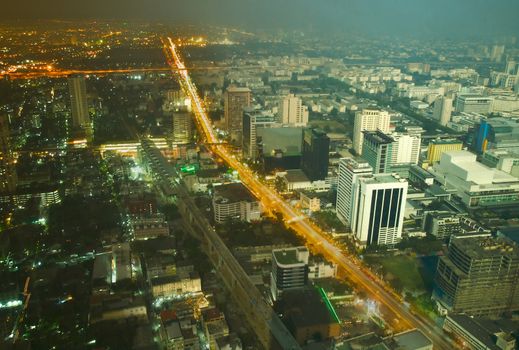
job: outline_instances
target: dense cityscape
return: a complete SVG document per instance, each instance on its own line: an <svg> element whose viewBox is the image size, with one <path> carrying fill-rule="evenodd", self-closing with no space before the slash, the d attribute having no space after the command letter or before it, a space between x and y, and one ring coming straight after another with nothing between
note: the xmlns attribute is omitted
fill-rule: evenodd
<svg viewBox="0 0 519 350"><path fill-rule="evenodd" d="M514 350L519 346L519 32L463 37L382 35L276 27L270 28L148 20L41 19L26 21L13 18L0 24L0 349L203 349L414 350L451 349Z"/></svg>

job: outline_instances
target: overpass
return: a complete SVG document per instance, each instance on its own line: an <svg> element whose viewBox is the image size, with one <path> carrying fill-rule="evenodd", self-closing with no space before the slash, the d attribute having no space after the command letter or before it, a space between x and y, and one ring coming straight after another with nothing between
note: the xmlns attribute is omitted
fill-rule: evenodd
<svg viewBox="0 0 519 350"><path fill-rule="evenodd" d="M217 273L222 279L225 285L235 302L239 305L251 327L255 332L265 349L300 349L299 345L271 307L265 300L262 295L253 283L206 218L194 202L175 168L168 163L158 148L149 140L142 140L141 145L142 158L146 161L149 170L153 175L155 182L166 196L175 196L177 205L183 220L185 230L201 241L202 248L209 258Z"/></svg>

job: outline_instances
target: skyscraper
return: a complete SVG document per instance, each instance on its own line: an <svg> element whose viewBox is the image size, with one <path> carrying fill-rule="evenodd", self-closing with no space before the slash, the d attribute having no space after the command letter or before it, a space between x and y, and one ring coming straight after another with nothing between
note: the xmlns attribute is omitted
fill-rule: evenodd
<svg viewBox="0 0 519 350"><path fill-rule="evenodd" d="M368 163L372 167L375 174L382 173L389 173L391 170L393 155L393 143L396 141L391 137L378 130L376 131L363 131L364 136L362 152L362 156Z"/></svg>
<svg viewBox="0 0 519 350"><path fill-rule="evenodd" d="M90 115L89 117L87 98L85 77L81 76L74 76L68 78L68 84L71 103L72 119L72 127L76 129L84 128L88 126L90 122Z"/></svg>
<svg viewBox="0 0 519 350"><path fill-rule="evenodd" d="M450 120L452 112L453 106L453 99L448 97L440 96L435 100L434 105L433 118L438 121L441 125L445 126Z"/></svg>
<svg viewBox="0 0 519 350"><path fill-rule="evenodd" d="M15 191L17 182L16 163L12 152L10 138L9 117L4 114L0 114L0 193L11 193Z"/></svg>
<svg viewBox="0 0 519 350"><path fill-rule="evenodd" d="M224 115L226 131L229 133L232 142L237 145L241 145L243 126L243 113L245 108L251 106L251 90L248 88L232 86L229 86L224 95Z"/></svg>
<svg viewBox="0 0 519 350"><path fill-rule="evenodd" d="M275 121L274 116L263 111L258 110L246 109L244 112L243 129L242 152L244 157L249 159L256 160L258 156L257 133L257 128L269 128L279 124Z"/></svg>
<svg viewBox="0 0 519 350"><path fill-rule="evenodd" d="M282 100L279 107L279 111L281 122L284 124L296 126L307 126L309 114L307 106L302 105L302 100L291 93Z"/></svg>
<svg viewBox="0 0 519 350"><path fill-rule="evenodd" d="M440 258L437 267L433 297L445 311L456 313L465 313L471 316L486 317L498 317L507 312L519 311L519 246L505 238L479 237L452 237L449 244L448 253Z"/></svg>
<svg viewBox="0 0 519 350"><path fill-rule="evenodd" d="M301 165L302 169L311 181L324 180L328 174L329 154L330 139L325 132L318 129L309 129L304 129L302 152L302 163Z"/></svg>
<svg viewBox="0 0 519 350"><path fill-rule="evenodd" d="M390 121L390 117L388 112L382 110L370 108L371 109L364 109L361 111L356 112L355 117L354 125L353 142L353 148L355 152L359 155L363 154L362 153L363 137L364 139L363 131L374 131L379 130L385 133L389 133Z"/></svg>
<svg viewBox="0 0 519 350"><path fill-rule="evenodd" d="M308 270L309 252L307 248L303 246L301 247L283 249L276 249L272 251L271 291L274 300L278 300L284 291L300 288L304 287L308 282Z"/></svg>
<svg viewBox="0 0 519 350"><path fill-rule="evenodd" d="M184 111L177 111L173 113L173 142L176 144L187 144L191 142L193 137L193 133L192 132L193 128L192 121L192 116L190 112Z"/></svg>
<svg viewBox="0 0 519 350"><path fill-rule="evenodd" d="M505 51L505 46L503 45L494 45L491 52L491 56L490 58L492 62L501 62L503 56Z"/></svg>
<svg viewBox="0 0 519 350"><path fill-rule="evenodd" d="M373 244L384 245L390 245L395 244L400 240L403 227L403 220L407 194L408 183L404 180L396 176L388 174L379 174L372 177L359 177L356 189L354 205L357 211L352 218L352 231L360 245L369 245Z"/></svg>
<svg viewBox="0 0 519 350"><path fill-rule="evenodd" d="M352 220L357 208L354 204L356 200L354 196L357 192L356 188L358 184L358 177L371 177L373 173L372 167L366 161L358 161L351 158L344 158L339 161L339 168L336 205L336 212L339 220L346 225L351 225Z"/></svg>
<svg viewBox="0 0 519 350"><path fill-rule="evenodd" d="M419 160L420 151L421 145L421 133L424 130L420 128L408 128L403 132L395 132L390 134L390 137L394 139L392 150L391 163L392 165L399 164L417 164Z"/></svg>

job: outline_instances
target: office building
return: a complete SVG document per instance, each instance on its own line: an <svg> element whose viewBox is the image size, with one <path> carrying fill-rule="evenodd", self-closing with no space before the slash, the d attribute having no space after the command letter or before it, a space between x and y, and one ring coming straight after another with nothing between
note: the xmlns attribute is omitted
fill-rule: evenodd
<svg viewBox="0 0 519 350"><path fill-rule="evenodd" d="M476 155L467 151L452 151L443 153L439 163L437 163L429 170L435 177L435 181L454 193L467 208L488 207L492 207L515 204L519 203L519 179L500 170L489 168L476 160Z"/></svg>
<svg viewBox="0 0 519 350"><path fill-rule="evenodd" d="M231 142L237 145L241 145L242 132L243 128L243 115L244 109L251 106L251 89L243 87L229 86L224 95L224 116L226 131L230 134Z"/></svg>
<svg viewBox="0 0 519 350"><path fill-rule="evenodd" d="M519 178L519 153L515 153L504 150L492 150L485 152L482 156L481 162L485 165L491 168L495 168L505 172Z"/></svg>
<svg viewBox="0 0 519 350"><path fill-rule="evenodd" d="M470 113L487 114L491 112L493 97L478 95L458 95L456 99L456 112L463 113Z"/></svg>
<svg viewBox="0 0 519 350"><path fill-rule="evenodd" d="M434 105L433 118L438 121L439 124L446 126L448 123L450 121L453 107L453 99L445 96L440 96L435 100Z"/></svg>
<svg viewBox="0 0 519 350"><path fill-rule="evenodd" d="M517 120L505 118L491 118L487 119L481 119L480 123L475 128L472 146L473 150L480 154L492 149L499 149L519 153L519 123Z"/></svg>
<svg viewBox="0 0 519 350"><path fill-rule="evenodd" d="M275 171L293 169L299 169L301 166L302 144L303 134L303 128L299 127L274 127L270 128L257 128L256 133L257 152L263 171L269 173Z"/></svg>
<svg viewBox="0 0 519 350"><path fill-rule="evenodd" d="M300 126L304 127L307 125L309 116L308 107L303 105L301 99L292 94L288 94L281 102L279 108L280 120L283 124L296 126Z"/></svg>
<svg viewBox="0 0 519 350"><path fill-rule="evenodd" d="M268 128L278 126L273 115L267 113L263 111L247 109L244 111L243 122L243 132L242 149L243 157L248 159L255 160L258 158L257 131L260 128Z"/></svg>
<svg viewBox="0 0 519 350"><path fill-rule="evenodd" d="M452 315L447 315L443 324L443 329L448 333L453 335L458 339L462 341L467 348L477 350L511 350L516 349L516 335L519 330L519 326L516 320L502 319L493 320L486 318L476 318L463 314L454 314Z"/></svg>
<svg viewBox="0 0 519 350"><path fill-rule="evenodd" d="M218 223L224 223L229 220L233 219L248 222L260 220L261 216L261 203L255 198L252 195L242 183L231 183L229 184L221 185L214 188L213 199L212 199L215 221Z"/></svg>
<svg viewBox="0 0 519 350"><path fill-rule="evenodd" d="M379 130L387 134L390 130L390 117L388 112L383 110L375 109L364 109L361 111L356 112L355 117L354 125L353 142L353 149L358 155L362 155L363 138L364 136L363 131L374 131Z"/></svg>
<svg viewBox="0 0 519 350"><path fill-rule="evenodd" d="M88 110L88 106L86 88L86 84L84 76L74 76L68 78L68 84L71 104L72 118L72 127L76 129L87 128L90 124L90 118Z"/></svg>
<svg viewBox="0 0 519 350"><path fill-rule="evenodd" d="M378 130L376 131L363 131L364 136L363 141L362 156L368 163L372 167L375 174L382 173L387 173L391 171L391 168L393 156L393 143L396 141L391 137Z"/></svg>
<svg viewBox="0 0 519 350"><path fill-rule="evenodd" d="M333 306L323 290L310 286L306 286L308 287L288 290L283 293L282 299L275 303L274 308L277 314L281 315L281 320L302 348L307 349L317 344L319 349L329 349L331 348L322 346L323 343L328 344L333 343L334 339L338 338L341 333L341 327L339 319ZM316 339L320 339L320 343L316 343Z"/></svg>
<svg viewBox="0 0 519 350"><path fill-rule="evenodd" d="M444 152L453 151L462 151L463 144L461 141L453 139L435 139L430 142L428 146L427 153L427 162L431 165L440 160L441 156Z"/></svg>
<svg viewBox="0 0 519 350"><path fill-rule="evenodd" d="M366 161L357 161L351 158L344 158L339 161L339 168L336 205L336 212L339 219L345 225L351 225L353 215L355 214L357 208L354 204L355 200L354 194L357 193L356 187L358 184L357 179L360 177L369 177L374 173L372 168Z"/></svg>
<svg viewBox="0 0 519 350"><path fill-rule="evenodd" d="M191 113L184 111L177 111L173 113L173 144L187 144L191 142L193 138L193 121Z"/></svg>
<svg viewBox="0 0 519 350"><path fill-rule="evenodd" d="M0 193L15 193L17 182L16 161L13 154L11 146L11 139L9 121L9 117L5 114L0 114Z"/></svg>
<svg viewBox="0 0 519 350"><path fill-rule="evenodd" d="M282 293L292 289L303 288L308 282L308 270L309 252L307 248L303 246L302 247L298 247L282 249L274 249L272 252L271 290L272 296L275 301L281 297Z"/></svg>
<svg viewBox="0 0 519 350"><path fill-rule="evenodd" d="M301 167L302 169L311 181L324 180L328 174L329 152L330 140L326 133L318 129L305 129L303 134L302 151L302 158Z"/></svg>
<svg viewBox="0 0 519 350"><path fill-rule="evenodd" d="M359 183L356 190L359 192L353 195L356 199L355 205L357 211L352 219L352 231L360 245L369 245L373 244L384 245L392 245L397 243L401 237L403 226L403 220L406 202L408 184L405 180L393 175L387 174L377 174L370 178L361 177L357 179Z"/></svg>
<svg viewBox="0 0 519 350"><path fill-rule="evenodd" d="M394 141L392 147L391 161L391 165L404 164L417 164L419 160L421 144L421 134L424 130L421 128L414 129L409 128L404 132L394 132L389 135Z"/></svg>
<svg viewBox="0 0 519 350"><path fill-rule="evenodd" d="M440 257L435 277L435 288L433 296L442 311L450 313L464 313L471 316L486 317L498 317L506 313L519 311L519 291L517 287L519 280L519 246L504 238L482 237L474 237L466 238L453 236L450 241L447 255Z"/></svg>
<svg viewBox="0 0 519 350"><path fill-rule="evenodd" d="M491 53L490 58L492 62L496 62L497 63L501 62L505 51L505 46L503 45L493 45Z"/></svg>
<svg viewBox="0 0 519 350"><path fill-rule="evenodd" d="M461 233L461 220L460 216L448 211L426 211L423 216L422 223L422 230L428 234L436 237L440 239L446 238L452 235Z"/></svg>
<svg viewBox="0 0 519 350"><path fill-rule="evenodd" d="M507 60L504 73L511 75L514 75L518 73L517 68L516 70L517 64L517 62L513 60L509 59L510 60Z"/></svg>

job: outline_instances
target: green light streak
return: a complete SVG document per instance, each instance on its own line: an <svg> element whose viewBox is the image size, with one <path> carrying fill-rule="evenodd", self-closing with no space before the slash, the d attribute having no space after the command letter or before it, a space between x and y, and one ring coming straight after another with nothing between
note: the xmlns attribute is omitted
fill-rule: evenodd
<svg viewBox="0 0 519 350"><path fill-rule="evenodd" d="M335 320L339 323L341 323L341 322L332 304L323 288L319 287L318 286L318 290L327 308Z"/></svg>

